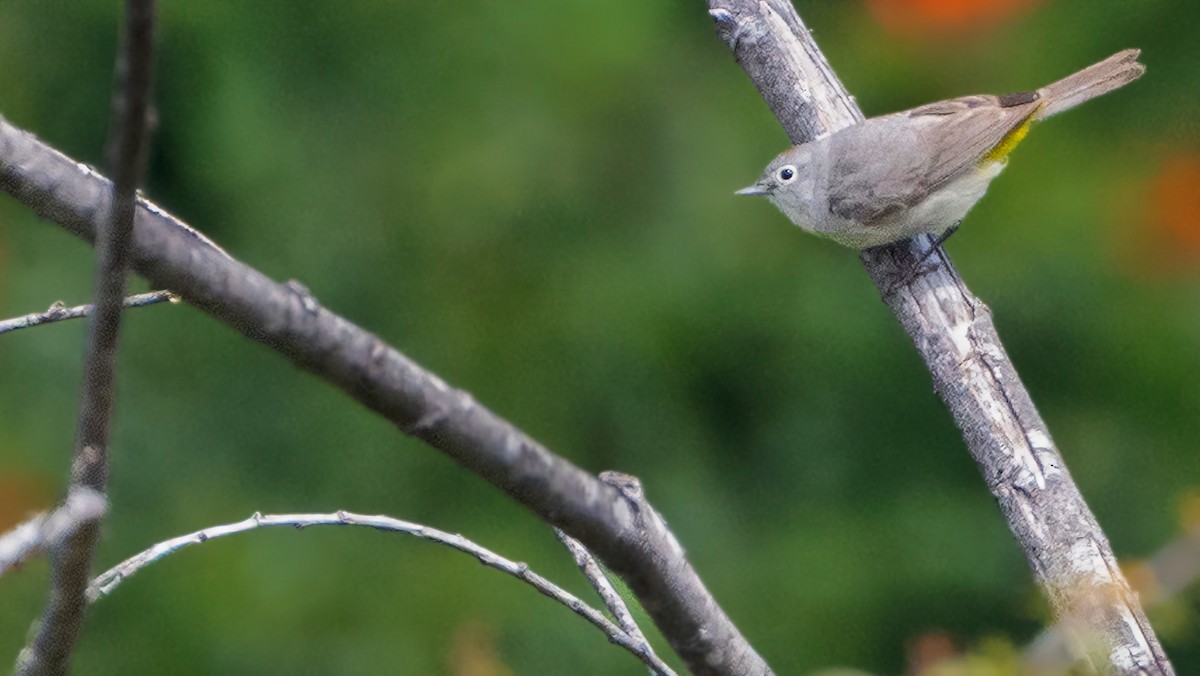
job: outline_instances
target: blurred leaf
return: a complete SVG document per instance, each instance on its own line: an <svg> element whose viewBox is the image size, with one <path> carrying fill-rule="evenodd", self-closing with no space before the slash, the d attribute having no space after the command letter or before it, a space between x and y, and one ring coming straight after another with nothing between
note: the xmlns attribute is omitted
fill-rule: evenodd
<svg viewBox="0 0 1200 676"><path fill-rule="evenodd" d="M1162 254L1168 258L1196 263L1200 261L1200 155L1167 157L1152 184L1152 201L1149 210L1153 215L1153 222L1162 241Z"/></svg>
<svg viewBox="0 0 1200 676"><path fill-rule="evenodd" d="M964 39L971 33L977 33L997 26L1031 10L1043 0L865 0L873 17L891 32L907 35Z"/></svg>

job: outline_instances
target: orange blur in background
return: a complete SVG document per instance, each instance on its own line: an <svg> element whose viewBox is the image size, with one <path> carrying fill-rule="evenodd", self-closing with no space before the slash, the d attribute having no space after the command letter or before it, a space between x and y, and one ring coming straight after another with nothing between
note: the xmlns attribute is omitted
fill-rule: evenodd
<svg viewBox="0 0 1200 676"><path fill-rule="evenodd" d="M977 31L993 27L1019 16L1039 4L1039 0L865 0L873 16L888 32L904 34L956 33Z"/></svg>

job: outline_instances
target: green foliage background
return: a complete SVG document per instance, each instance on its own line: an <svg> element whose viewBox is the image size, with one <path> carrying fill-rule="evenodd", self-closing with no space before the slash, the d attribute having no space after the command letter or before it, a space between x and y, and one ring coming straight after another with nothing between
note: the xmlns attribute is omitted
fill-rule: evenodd
<svg viewBox="0 0 1200 676"><path fill-rule="evenodd" d="M787 141L713 30L701 2L672 0L413 2L163 1L157 93L160 118L147 194L277 280L299 278L329 307L374 332L588 470L616 469L639 475L721 603L780 674L847 666L886 674L904 671L906 645L922 633L944 630L968 649L996 635L1021 646L1039 632L1046 615L1027 568L921 364L851 252L800 233L767 203L733 197ZM1178 508L1200 479L1200 319L1196 257L1153 238L1151 183L1167 157L1200 153L1200 53L1194 34L1200 6L1183 1L1054 0L987 32L940 41L887 34L860 2L799 2L800 13L868 115L956 95L1035 88L1125 47L1141 46L1150 71L1141 82L1037 128L949 246L960 273L992 310L1010 353L1119 555L1132 563L1182 535ZM261 347L185 305L129 313L122 348L110 515L98 561L104 567L167 537L260 512L356 510L383 513L462 533L586 594L568 557L537 520L488 485ZM77 673L462 673L468 646L519 674L642 674L642 668L583 622L521 585L446 549L362 529L251 533L186 551L146 570L91 610ZM7 0L0 5L0 114L83 162L100 162L119 3L94 0ZM0 337L0 491L9 491L7 524L52 503L67 478L85 324L76 321ZM87 300L92 251L5 197L0 200L0 317ZM43 604L48 569L41 561L0 580L0 663L13 657ZM1150 612L1181 674L1200 672L1195 589Z"/></svg>

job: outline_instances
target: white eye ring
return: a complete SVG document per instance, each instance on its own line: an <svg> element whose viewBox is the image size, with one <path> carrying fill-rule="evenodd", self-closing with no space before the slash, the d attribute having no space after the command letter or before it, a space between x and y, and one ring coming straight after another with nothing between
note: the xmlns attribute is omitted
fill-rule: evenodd
<svg viewBox="0 0 1200 676"><path fill-rule="evenodd" d="M795 165L785 165L777 170L776 175L780 184L787 184L793 182L797 175L797 171Z"/></svg>

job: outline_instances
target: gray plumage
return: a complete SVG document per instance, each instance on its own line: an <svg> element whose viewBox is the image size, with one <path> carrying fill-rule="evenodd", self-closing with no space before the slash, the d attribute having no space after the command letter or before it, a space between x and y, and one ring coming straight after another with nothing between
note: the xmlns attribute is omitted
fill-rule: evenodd
<svg viewBox="0 0 1200 676"><path fill-rule="evenodd" d="M1036 91L1003 96L977 95L937 102L906 111L872 118L823 138L785 151L769 164L758 182L738 194L765 195L799 227L855 248L877 246L923 233L940 234L963 218L1003 167L1008 153L1033 123L1127 84L1141 76L1145 67L1136 61L1140 50L1127 50Z"/></svg>

